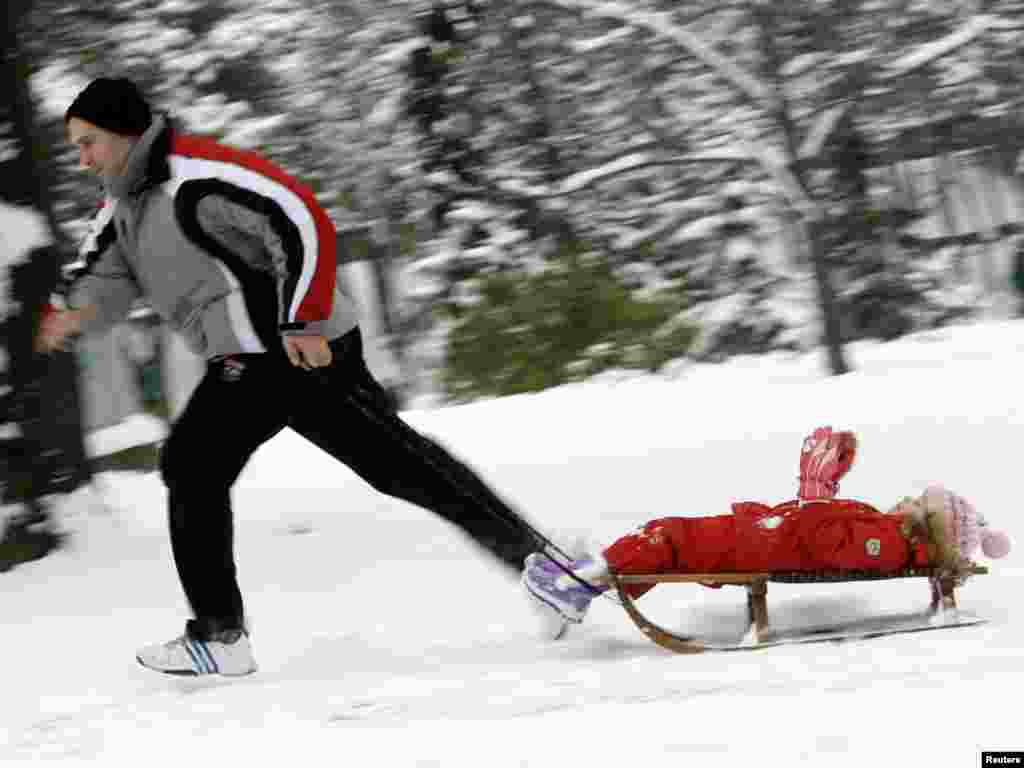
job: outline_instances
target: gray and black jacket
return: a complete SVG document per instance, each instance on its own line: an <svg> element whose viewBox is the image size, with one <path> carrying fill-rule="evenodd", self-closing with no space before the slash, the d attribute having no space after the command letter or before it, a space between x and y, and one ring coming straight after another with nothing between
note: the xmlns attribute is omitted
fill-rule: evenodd
<svg viewBox="0 0 1024 768"><path fill-rule="evenodd" d="M358 325L354 302L336 286L336 230L310 190L258 154L222 145L208 139L176 132L166 118L158 116L130 153L125 171L107 188L108 200L97 217L85 256L87 268L70 286L67 303L74 308L93 304L98 314L81 329L88 334L108 328L124 317L135 299L145 296L155 311L184 336L192 349L205 357L281 350L281 334L318 334L334 340Z"/></svg>

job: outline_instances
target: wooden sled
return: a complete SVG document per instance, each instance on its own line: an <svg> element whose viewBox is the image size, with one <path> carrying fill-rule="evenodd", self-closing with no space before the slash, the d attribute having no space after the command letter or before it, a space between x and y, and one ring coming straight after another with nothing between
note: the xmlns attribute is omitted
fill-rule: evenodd
<svg viewBox="0 0 1024 768"><path fill-rule="evenodd" d="M912 568L888 574L866 571L686 574L611 574L610 578L628 615L641 631L656 644L677 653L697 653L709 651L748 650L785 644L844 640L977 624L985 620L956 607L955 588L969 575L988 574L987 568L972 564L966 571L954 575L931 568ZM768 582L791 583L828 583L883 580L914 577L928 578L931 586L931 605L927 612L871 619L824 627L815 627L793 632L776 632L770 629L766 599ZM697 583L711 585L733 585L746 587L749 627L742 639L731 643L678 635L652 622L641 613L625 589L626 584Z"/></svg>

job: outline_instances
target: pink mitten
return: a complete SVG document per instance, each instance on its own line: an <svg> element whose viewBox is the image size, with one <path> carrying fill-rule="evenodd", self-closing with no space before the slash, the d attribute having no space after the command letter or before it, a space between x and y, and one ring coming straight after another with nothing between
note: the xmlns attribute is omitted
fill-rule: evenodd
<svg viewBox="0 0 1024 768"><path fill-rule="evenodd" d="M817 429L805 439L800 460L800 473L799 500L804 501L835 498L839 487L839 480L850 470L856 454L857 442L855 435L851 432L833 432L832 428L826 426Z"/></svg>

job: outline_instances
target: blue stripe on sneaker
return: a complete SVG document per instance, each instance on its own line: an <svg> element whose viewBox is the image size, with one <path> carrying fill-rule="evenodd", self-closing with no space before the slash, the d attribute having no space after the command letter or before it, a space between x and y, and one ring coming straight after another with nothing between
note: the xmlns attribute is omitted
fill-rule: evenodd
<svg viewBox="0 0 1024 768"><path fill-rule="evenodd" d="M221 673L218 666L208 645L203 641L199 641L199 646L205 654L211 672L217 674Z"/></svg>
<svg viewBox="0 0 1024 768"><path fill-rule="evenodd" d="M190 658L196 670L197 674L203 674L204 670L202 664L191 646L191 642L188 638L184 638L183 645Z"/></svg>
<svg viewBox="0 0 1024 768"><path fill-rule="evenodd" d="M206 655L203 651L202 642L190 638L187 642L187 646L200 674L207 674L212 672Z"/></svg>

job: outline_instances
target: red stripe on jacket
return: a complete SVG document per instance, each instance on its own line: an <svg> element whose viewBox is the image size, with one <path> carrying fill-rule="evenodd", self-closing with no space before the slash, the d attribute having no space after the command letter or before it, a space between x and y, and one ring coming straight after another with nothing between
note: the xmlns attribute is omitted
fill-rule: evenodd
<svg viewBox="0 0 1024 768"><path fill-rule="evenodd" d="M336 231L329 217L317 201L312 191L273 163L257 153L221 144L211 139L187 134L175 134L171 152L186 157L233 164L262 175L286 188L299 197L312 216L316 230L317 252L313 255L316 261L314 274L306 293L302 298L294 319L298 322L311 322L325 320L330 316L333 305L337 266Z"/></svg>

